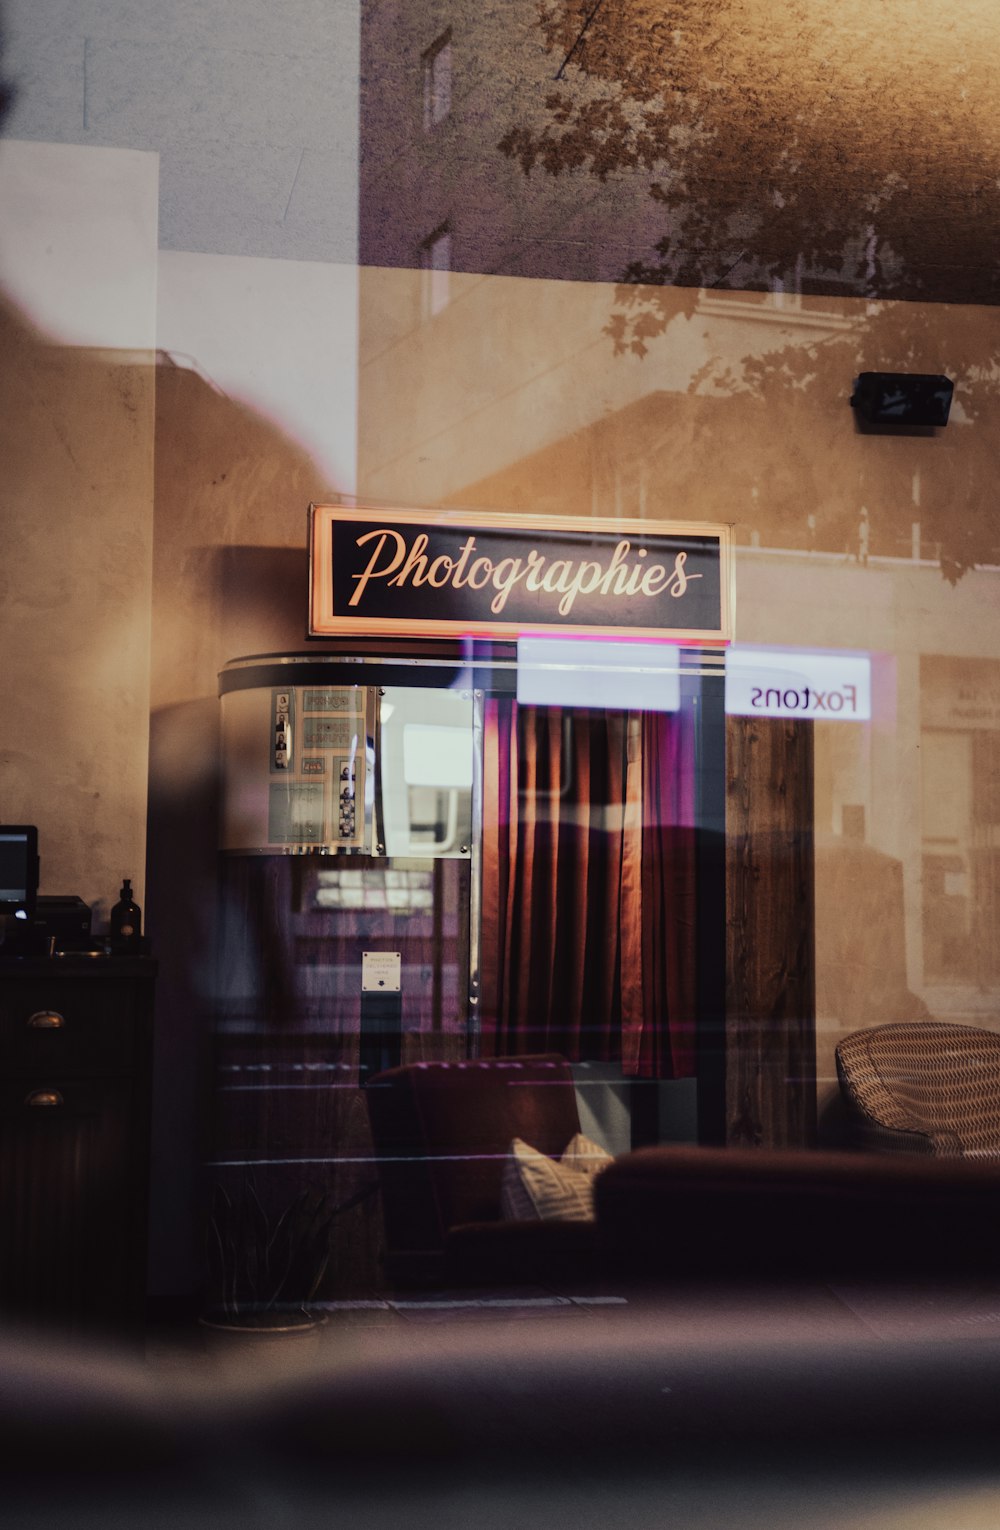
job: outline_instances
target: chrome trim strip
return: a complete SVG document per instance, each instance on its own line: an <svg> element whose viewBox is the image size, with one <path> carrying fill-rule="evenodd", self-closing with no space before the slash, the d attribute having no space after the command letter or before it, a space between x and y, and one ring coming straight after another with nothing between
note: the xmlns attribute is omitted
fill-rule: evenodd
<svg viewBox="0 0 1000 1530"><path fill-rule="evenodd" d="M473 754L472 833L470 879L469 986L467 1025L468 1055L474 1059L480 1055L481 1023L479 1006L481 989L482 851L483 825L484 747L484 692L476 689L473 693Z"/></svg>

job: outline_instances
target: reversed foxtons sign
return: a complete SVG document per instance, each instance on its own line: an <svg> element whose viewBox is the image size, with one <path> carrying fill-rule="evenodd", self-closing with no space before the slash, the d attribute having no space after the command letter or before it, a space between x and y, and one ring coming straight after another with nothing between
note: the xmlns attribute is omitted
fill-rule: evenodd
<svg viewBox="0 0 1000 1530"><path fill-rule="evenodd" d="M867 721L871 719L871 657L867 654L854 652L732 647L726 652L725 709L728 714L827 721Z"/></svg>
<svg viewBox="0 0 1000 1530"><path fill-rule="evenodd" d="M310 507L310 636L391 635L513 637L523 633L616 636L713 644L729 642L732 624L731 528L723 525L627 520L440 514L380 508L315 505Z"/></svg>

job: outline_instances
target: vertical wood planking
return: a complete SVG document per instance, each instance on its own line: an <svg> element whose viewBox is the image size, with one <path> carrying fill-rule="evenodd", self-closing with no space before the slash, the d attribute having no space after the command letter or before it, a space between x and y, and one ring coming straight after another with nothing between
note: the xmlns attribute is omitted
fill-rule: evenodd
<svg viewBox="0 0 1000 1530"><path fill-rule="evenodd" d="M813 839L813 724L781 719L730 717L727 723L726 811L727 815L726 1142L735 1146L794 1147L811 1145L815 1139L816 1108Z"/></svg>

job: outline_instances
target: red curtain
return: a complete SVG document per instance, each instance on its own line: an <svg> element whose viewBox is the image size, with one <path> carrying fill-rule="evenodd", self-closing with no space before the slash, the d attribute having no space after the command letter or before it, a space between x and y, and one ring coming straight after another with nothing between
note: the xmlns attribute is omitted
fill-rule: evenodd
<svg viewBox="0 0 1000 1530"><path fill-rule="evenodd" d="M695 945L694 769L690 720L686 716L523 707L504 698L487 702L484 747L484 819L480 1013L482 1049L487 1056L555 1049L573 1060L620 1060L627 1076L683 1077L694 1073Z"/></svg>

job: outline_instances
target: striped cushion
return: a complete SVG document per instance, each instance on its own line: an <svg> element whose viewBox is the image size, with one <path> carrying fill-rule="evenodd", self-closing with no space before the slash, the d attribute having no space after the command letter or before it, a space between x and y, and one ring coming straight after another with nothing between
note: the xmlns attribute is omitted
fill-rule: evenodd
<svg viewBox="0 0 1000 1530"><path fill-rule="evenodd" d="M562 1220L577 1221L594 1219L593 1189L595 1176L611 1159L604 1151L578 1133L571 1141L561 1162L557 1162L517 1137L512 1141L510 1154L505 1164L501 1193L501 1212L505 1220Z"/></svg>
<svg viewBox="0 0 1000 1530"><path fill-rule="evenodd" d="M612 1155L580 1131L571 1139L560 1160L562 1166L593 1177L614 1161Z"/></svg>

